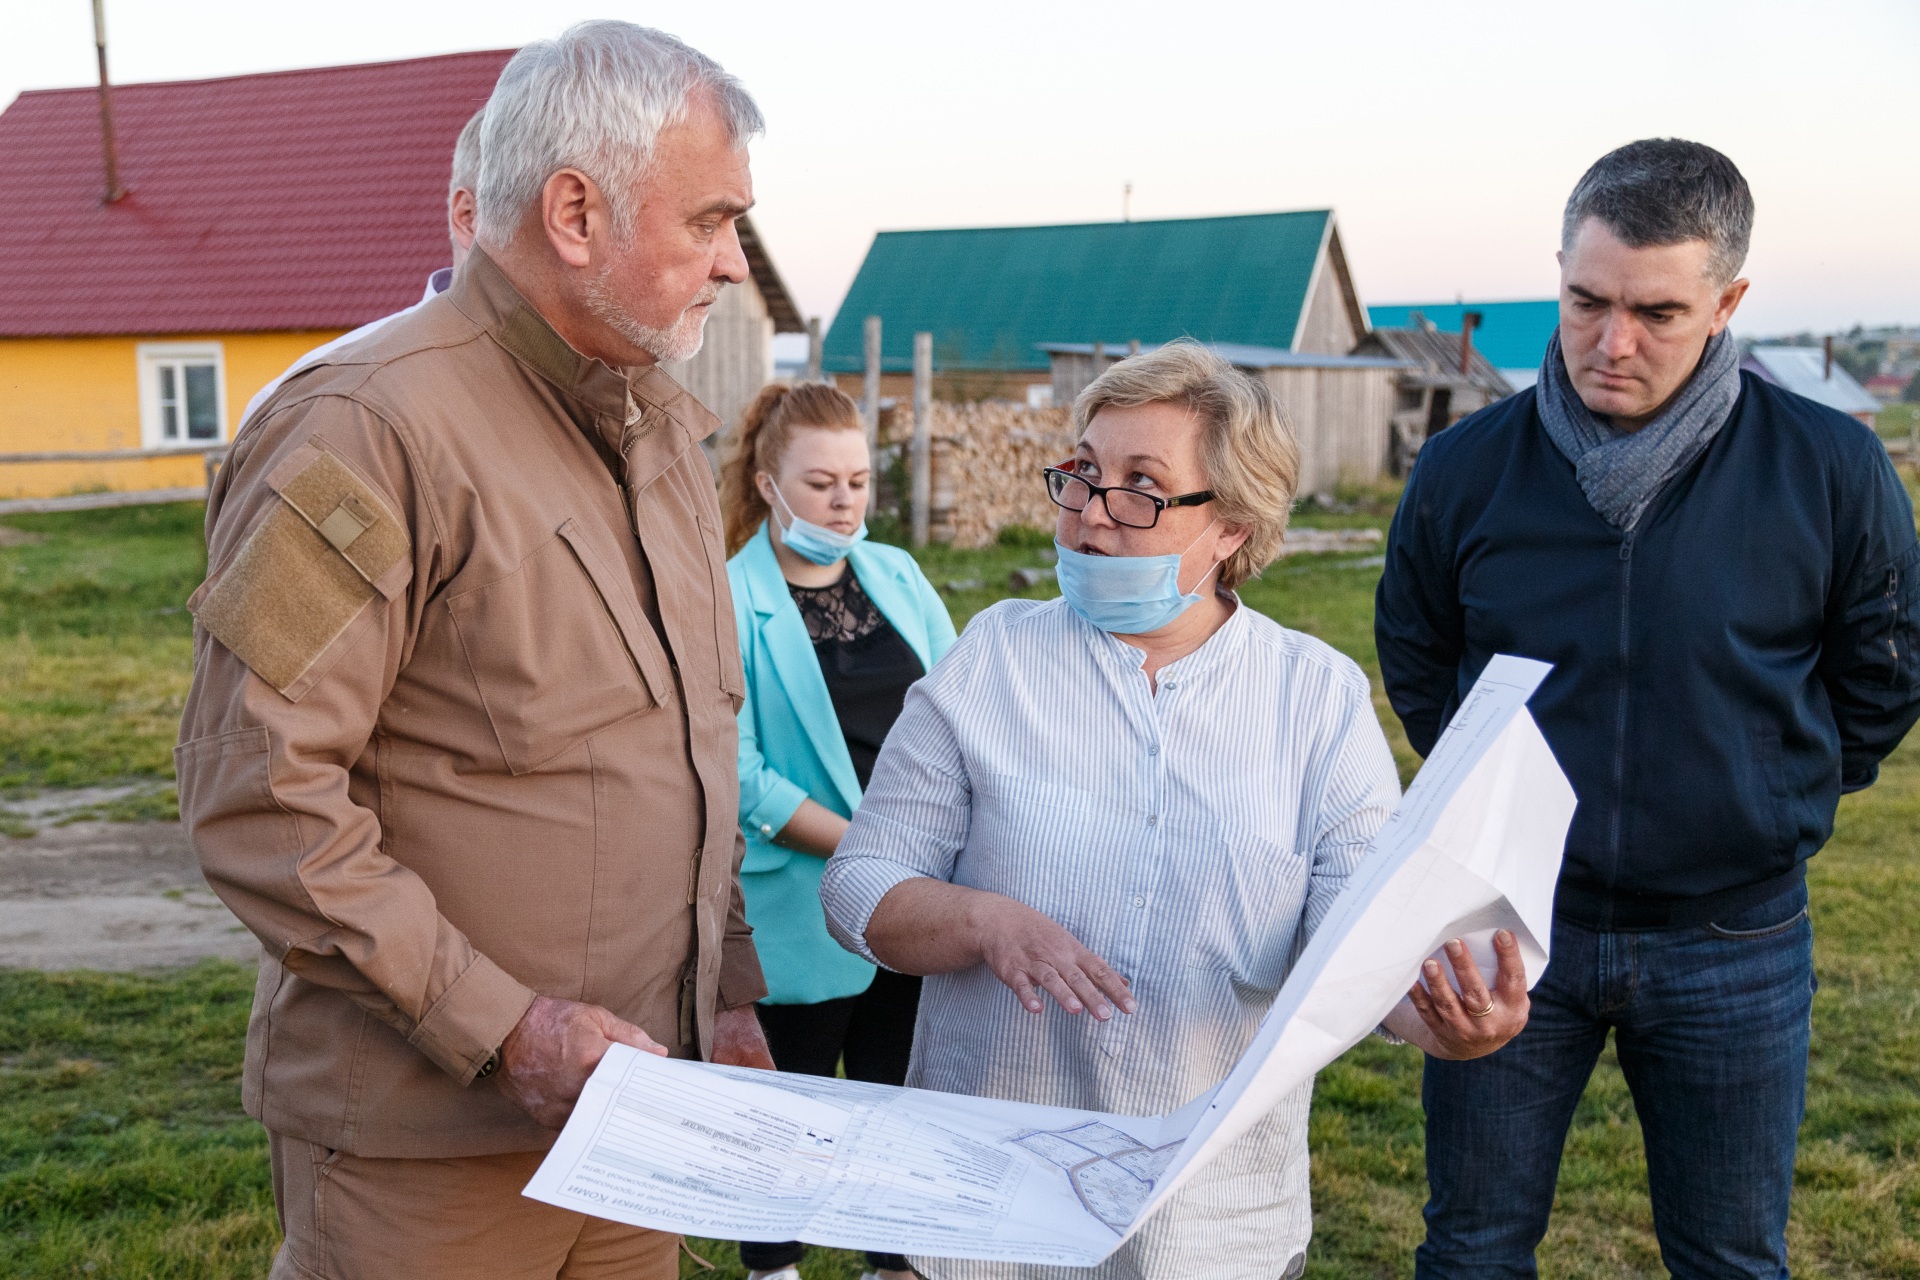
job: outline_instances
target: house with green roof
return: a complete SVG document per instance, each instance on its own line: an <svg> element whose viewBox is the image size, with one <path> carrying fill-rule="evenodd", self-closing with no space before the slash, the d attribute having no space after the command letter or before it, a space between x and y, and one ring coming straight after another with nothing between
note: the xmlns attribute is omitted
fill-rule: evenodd
<svg viewBox="0 0 1920 1280"><path fill-rule="evenodd" d="M932 333L936 379L965 380L971 398L1022 396L1027 385L1050 384L1049 356L1041 344L1102 344L1119 354L1134 343L1150 346L1181 337L1312 354L1346 355L1369 327L1356 293L1331 209L1233 216L1077 224L881 232L877 234L822 345L822 370L857 395L864 368L864 321L871 315L882 319L882 395L906 395L910 390L913 334Z"/></svg>

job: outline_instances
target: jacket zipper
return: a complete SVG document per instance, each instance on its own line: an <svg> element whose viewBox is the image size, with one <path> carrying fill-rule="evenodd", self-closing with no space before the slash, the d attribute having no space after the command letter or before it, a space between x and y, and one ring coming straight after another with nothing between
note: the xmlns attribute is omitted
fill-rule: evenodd
<svg viewBox="0 0 1920 1280"><path fill-rule="evenodd" d="M1616 748L1613 766L1614 797L1610 819L1611 866L1607 886L1609 897L1604 924L1611 925L1611 895L1617 886L1622 855L1622 837L1629 701L1631 582L1633 536L1630 532L1620 543L1619 558L1622 564L1619 636L1620 683L1616 723Z"/></svg>
<svg viewBox="0 0 1920 1280"><path fill-rule="evenodd" d="M1889 568L1885 596L1887 605L1889 630L1887 643L1891 661L1891 669L1889 673L1889 685L1897 684L1899 679L1900 656L1898 640L1900 619L1899 608L1899 572L1897 568Z"/></svg>

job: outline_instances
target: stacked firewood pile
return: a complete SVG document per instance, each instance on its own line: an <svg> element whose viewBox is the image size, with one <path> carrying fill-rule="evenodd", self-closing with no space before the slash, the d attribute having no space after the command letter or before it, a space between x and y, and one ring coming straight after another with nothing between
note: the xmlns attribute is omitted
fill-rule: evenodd
<svg viewBox="0 0 1920 1280"><path fill-rule="evenodd" d="M1002 529L1016 524L1050 530L1056 514L1044 488L1040 469L1071 456L1074 443L1065 408L1033 410L1010 402L990 401L966 404L932 403L931 539L965 549L991 545ZM880 430L882 447L897 447L901 460L910 457L912 422L911 405L902 403L882 412Z"/></svg>
<svg viewBox="0 0 1920 1280"><path fill-rule="evenodd" d="M1058 512L1046 495L1041 469L1070 458L1075 444L1066 408L1033 410L1006 400L959 404L935 402L931 405L931 540L963 549L993 546L1001 530L1014 525L1052 531ZM879 426L881 448L879 508L907 521L913 421L909 402L883 402ZM1280 556L1381 550L1382 534L1377 528L1329 529L1296 526L1289 529Z"/></svg>

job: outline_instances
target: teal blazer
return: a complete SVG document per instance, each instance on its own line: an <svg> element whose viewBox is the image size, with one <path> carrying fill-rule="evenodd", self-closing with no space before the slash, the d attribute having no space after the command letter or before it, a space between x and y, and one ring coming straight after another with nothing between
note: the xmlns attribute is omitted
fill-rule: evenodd
<svg viewBox="0 0 1920 1280"><path fill-rule="evenodd" d="M741 878L747 915L773 1004L806 1004L860 994L871 984L874 966L841 948L828 934L818 891L826 861L771 843L806 798L849 818L860 802L861 791L813 646L778 565L765 524L727 565L748 692L739 714L739 817L746 843ZM943 602L906 550L864 541L852 547L848 559L863 590L929 671L950 646L956 634Z"/></svg>

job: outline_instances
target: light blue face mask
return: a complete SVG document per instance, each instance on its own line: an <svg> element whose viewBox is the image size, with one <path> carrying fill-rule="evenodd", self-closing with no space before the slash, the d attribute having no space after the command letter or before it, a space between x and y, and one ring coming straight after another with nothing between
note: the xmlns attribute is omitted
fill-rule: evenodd
<svg viewBox="0 0 1920 1280"><path fill-rule="evenodd" d="M797 517L781 491L770 479L769 484L786 513L786 519L780 523L781 540L790 549L810 562L824 567L834 564L845 558L852 547L867 537L868 531L865 521L851 534L840 533Z"/></svg>
<svg viewBox="0 0 1920 1280"><path fill-rule="evenodd" d="M1200 589L1219 567L1209 570L1193 592L1182 594L1177 584L1185 552L1153 556L1109 556L1073 551L1056 541L1058 585L1071 607L1091 624L1105 631L1125 635L1147 634L1168 625L1204 597Z"/></svg>

